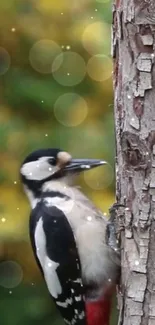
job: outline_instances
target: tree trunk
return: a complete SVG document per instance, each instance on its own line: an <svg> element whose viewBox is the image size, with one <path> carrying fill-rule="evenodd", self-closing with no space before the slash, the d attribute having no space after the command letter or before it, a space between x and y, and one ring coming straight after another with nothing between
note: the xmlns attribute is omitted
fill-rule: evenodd
<svg viewBox="0 0 155 325"><path fill-rule="evenodd" d="M126 206L123 224L124 228L121 232L122 266L120 305L121 305L119 324L124 325L155 325L155 67L154 62L155 58L154 54L155 46L155 0L115 0L113 11L113 46L114 68L115 110L116 144L117 157L116 158L116 190L117 200ZM122 224L122 219L117 222Z"/></svg>

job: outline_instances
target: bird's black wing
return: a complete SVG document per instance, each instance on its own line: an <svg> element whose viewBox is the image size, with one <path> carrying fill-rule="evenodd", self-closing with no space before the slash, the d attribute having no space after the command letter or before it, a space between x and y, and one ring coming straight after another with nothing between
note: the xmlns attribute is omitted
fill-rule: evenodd
<svg viewBox="0 0 155 325"><path fill-rule="evenodd" d="M43 204L39 204L39 206L32 212L30 222L30 233L33 250L39 266L43 271L44 276L48 289L54 300L62 316L67 324L76 325L86 325L85 306L83 295L83 286L81 276L81 269L79 257L73 233L70 224L62 211L53 206L48 208ZM37 236L44 237L43 240L39 237L39 247L37 247ZM42 234L41 231L41 226L42 228ZM40 230L38 230L40 226Z"/></svg>

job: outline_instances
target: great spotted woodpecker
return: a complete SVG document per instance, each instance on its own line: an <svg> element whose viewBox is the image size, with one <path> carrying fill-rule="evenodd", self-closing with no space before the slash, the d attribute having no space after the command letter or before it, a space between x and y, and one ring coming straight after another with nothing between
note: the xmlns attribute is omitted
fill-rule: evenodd
<svg viewBox="0 0 155 325"><path fill-rule="evenodd" d="M38 265L43 275L50 293L66 324L73 325L101 325L108 324L110 300L110 293L111 289L117 280L119 269L119 254L115 245L109 234L110 246L107 241L108 225L108 221L98 209L94 205L74 184L74 176L83 171L105 164L106 162L102 160L88 159L72 159L70 154L59 149L43 149L31 153L24 161L21 167L20 172L25 191L29 199L32 209L30 217L30 237L34 254ZM115 236L113 233L112 237L115 242Z"/></svg>

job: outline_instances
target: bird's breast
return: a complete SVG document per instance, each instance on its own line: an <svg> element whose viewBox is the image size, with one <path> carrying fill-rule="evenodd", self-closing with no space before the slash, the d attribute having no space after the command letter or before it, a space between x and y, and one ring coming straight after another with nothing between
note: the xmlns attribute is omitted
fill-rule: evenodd
<svg viewBox="0 0 155 325"><path fill-rule="evenodd" d="M70 224L73 231L80 259L82 271L83 282L88 283L96 282L100 285L102 283L108 282L113 276L111 273L111 269L113 270L114 266L114 262L111 254L111 250L106 244L105 238L106 234L106 228L107 222L101 215L100 211L97 211L91 202L80 193L80 195L77 191L78 195L74 194L74 198L65 198L56 197L46 198L45 201L46 205L49 206L54 205L64 213L68 220Z"/></svg>

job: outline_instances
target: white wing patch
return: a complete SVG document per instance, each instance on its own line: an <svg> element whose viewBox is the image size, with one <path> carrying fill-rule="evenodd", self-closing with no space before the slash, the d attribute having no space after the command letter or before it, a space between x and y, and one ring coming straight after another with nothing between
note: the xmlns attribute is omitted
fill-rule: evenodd
<svg viewBox="0 0 155 325"><path fill-rule="evenodd" d="M68 298L68 300L67 298L65 302L63 302L57 301L57 305L61 306L62 307L67 308L69 304L72 305L73 301L73 299L72 298Z"/></svg>
<svg viewBox="0 0 155 325"><path fill-rule="evenodd" d="M53 261L47 256L46 247L46 239L45 234L43 228L43 222L42 218L40 218L37 224L34 237L35 237L35 242L37 251L36 252L44 273L45 280L49 291L51 295L55 298L57 298L59 294L63 293L62 292L62 290L60 282L56 272L56 270L59 265L60 264Z"/></svg>

